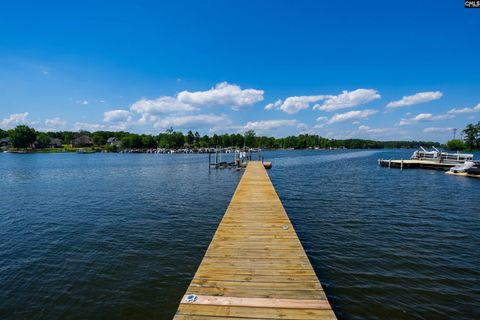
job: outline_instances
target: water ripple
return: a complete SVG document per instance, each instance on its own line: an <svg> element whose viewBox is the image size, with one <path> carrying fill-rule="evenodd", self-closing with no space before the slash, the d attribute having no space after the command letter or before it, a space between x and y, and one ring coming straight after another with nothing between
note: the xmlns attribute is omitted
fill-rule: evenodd
<svg viewBox="0 0 480 320"><path fill-rule="evenodd" d="M74 319L97 318L133 319L170 319L199 264L242 174L228 170L207 170L207 155L77 154L34 154L26 155L0 154L2 200L0 208L0 319ZM412 150L351 151L311 151L266 152L265 157L273 161L273 168L269 173L339 319L480 319L480 200L478 193L480 181L449 176L442 172L423 170L398 170L377 167L376 158L407 158Z"/></svg>

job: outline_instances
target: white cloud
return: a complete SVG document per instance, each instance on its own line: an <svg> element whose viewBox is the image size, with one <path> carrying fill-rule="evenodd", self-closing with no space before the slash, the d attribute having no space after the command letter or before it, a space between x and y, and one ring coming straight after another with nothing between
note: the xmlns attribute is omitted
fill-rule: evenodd
<svg viewBox="0 0 480 320"><path fill-rule="evenodd" d="M451 119L455 117L455 115L454 114L446 113L447 114L434 115L430 113L421 113L411 118L405 119L401 119L398 125L402 126L415 124L419 122L430 121L437 121Z"/></svg>
<svg viewBox="0 0 480 320"><path fill-rule="evenodd" d="M298 129L304 131L308 130L309 128L309 126L305 123L298 123L297 126Z"/></svg>
<svg viewBox="0 0 480 320"><path fill-rule="evenodd" d="M234 111L244 107L250 106L263 100L264 91L255 89L241 89L239 85L229 84L227 82L223 82L206 91L199 91L195 92L185 91L178 93L177 100L185 104L193 106L230 106Z"/></svg>
<svg viewBox="0 0 480 320"><path fill-rule="evenodd" d="M275 103L270 103L266 105L264 109L267 110L272 110L281 106L282 104L282 100L278 99Z"/></svg>
<svg viewBox="0 0 480 320"><path fill-rule="evenodd" d="M368 103L377 99L381 98L380 94L376 90L370 89L358 89L351 92L344 90L340 95L328 95L324 96L322 100L326 100L322 105L318 104L313 107L313 109L318 110L329 111L334 111L347 108L351 108Z"/></svg>
<svg viewBox="0 0 480 320"><path fill-rule="evenodd" d="M59 128L63 128L66 126L67 122L60 118L56 117L54 118L45 120L45 124L48 128L52 128L56 129Z"/></svg>
<svg viewBox="0 0 480 320"><path fill-rule="evenodd" d="M322 116L319 117L315 120L318 122L327 121L328 119L328 117Z"/></svg>
<svg viewBox="0 0 480 320"><path fill-rule="evenodd" d="M106 129L106 126L102 124L87 123L81 122L75 122L74 127L76 131L83 131L81 130L89 131L93 131L102 130Z"/></svg>
<svg viewBox="0 0 480 320"><path fill-rule="evenodd" d="M454 108L449 110L448 113L449 114L462 114L471 113L480 112L480 104L478 104L474 107L470 108L466 107L467 108L458 109Z"/></svg>
<svg viewBox="0 0 480 320"><path fill-rule="evenodd" d="M29 124L30 122L28 118L29 114L30 113L26 112L24 113L16 114L12 114L7 118L0 120L0 125L3 127L8 128L12 128L18 125L25 124Z"/></svg>
<svg viewBox="0 0 480 320"><path fill-rule="evenodd" d="M360 125L358 128L358 130L365 131L370 129L370 127L365 125Z"/></svg>
<svg viewBox="0 0 480 320"><path fill-rule="evenodd" d="M453 128L449 127L428 127L423 130L423 131L427 133L434 133L439 132L437 133L446 132L452 132Z"/></svg>
<svg viewBox="0 0 480 320"><path fill-rule="evenodd" d="M187 117L185 114L199 111L202 107L225 106L230 107L235 110L252 105L263 100L263 90L251 89L242 89L237 85L222 82L209 90L192 92L188 91L183 91L174 96L162 96L155 99L142 99L137 101L130 106L130 110L142 115L138 123L143 124L149 122L159 127L164 127L168 121L176 122L179 119L202 119L210 121L213 119L210 115L199 115ZM168 117L164 118L159 117L168 113Z"/></svg>
<svg viewBox="0 0 480 320"><path fill-rule="evenodd" d="M74 130L79 131L97 131L101 130L116 131L123 131L127 129L128 129L128 124L126 123L119 122L115 124L111 125L99 124L95 123L75 122L74 126Z"/></svg>
<svg viewBox="0 0 480 320"><path fill-rule="evenodd" d="M112 110L104 112L104 122L130 122L132 119L131 113L129 111L125 110Z"/></svg>
<svg viewBox="0 0 480 320"><path fill-rule="evenodd" d="M295 126L299 123L298 122L297 120L264 120L260 121L253 121L249 122L244 126L244 130L249 130L262 131L276 129L281 128L287 126Z"/></svg>
<svg viewBox="0 0 480 320"><path fill-rule="evenodd" d="M142 99L132 104L130 108L131 110L141 114L145 114L154 115L164 113L176 113L189 112L199 110L192 106L179 101L175 98L167 96L163 96L156 99L150 100L146 99Z"/></svg>
<svg viewBox="0 0 480 320"><path fill-rule="evenodd" d="M388 132L392 130L389 128L372 128L368 126L364 125L360 125L358 128L359 131L369 134L383 134Z"/></svg>
<svg viewBox="0 0 480 320"><path fill-rule="evenodd" d="M376 90L370 89L358 89L350 92L345 90L340 95L321 95L299 96L292 96L285 99L284 101L278 100L274 103L266 104L265 110L279 109L289 114L294 114L302 110L310 108L311 104L324 100L324 104L317 104L312 107L316 110L331 111L359 106L380 98L380 96Z"/></svg>
<svg viewBox="0 0 480 320"><path fill-rule="evenodd" d="M377 111L372 109L364 109L366 110L356 111L350 111L345 113L337 114L333 115L328 121L329 125L337 122L341 122L354 119L364 119L376 113L377 113Z"/></svg>
<svg viewBox="0 0 480 320"><path fill-rule="evenodd" d="M89 103L89 101L85 100L79 100L75 102L77 102L77 104L85 105L88 105Z"/></svg>
<svg viewBox="0 0 480 320"><path fill-rule="evenodd" d="M154 123L155 128L180 127L195 125L223 125L231 123L230 119L227 115L201 114L196 115L172 116L160 119L156 119Z"/></svg>
<svg viewBox="0 0 480 320"><path fill-rule="evenodd" d="M231 134L229 133L235 132L239 133L243 130L243 126L239 125L221 125L219 126L215 126L210 128L208 132L210 133L208 134L213 134L226 133Z"/></svg>
<svg viewBox="0 0 480 320"><path fill-rule="evenodd" d="M407 96L403 96L401 100L393 101L387 104L387 108L395 108L409 106L417 104L424 103L431 101L440 99L443 95L443 93L439 91L432 91L428 92L423 92L417 93L413 95Z"/></svg>
<svg viewBox="0 0 480 320"><path fill-rule="evenodd" d="M286 98L282 103L282 100L278 100L273 104L269 104L264 108L267 110L278 109L283 111L289 114L294 114L302 110L310 108L310 104L318 101L324 98L324 95L313 95L311 96L293 96Z"/></svg>

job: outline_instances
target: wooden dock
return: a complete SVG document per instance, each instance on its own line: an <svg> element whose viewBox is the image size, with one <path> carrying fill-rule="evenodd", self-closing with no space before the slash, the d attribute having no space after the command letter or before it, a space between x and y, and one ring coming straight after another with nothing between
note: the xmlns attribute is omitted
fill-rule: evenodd
<svg viewBox="0 0 480 320"><path fill-rule="evenodd" d="M276 319L336 319L327 298L263 165L261 162L250 161L236 190L229 206L197 271L181 302L173 320Z"/></svg>

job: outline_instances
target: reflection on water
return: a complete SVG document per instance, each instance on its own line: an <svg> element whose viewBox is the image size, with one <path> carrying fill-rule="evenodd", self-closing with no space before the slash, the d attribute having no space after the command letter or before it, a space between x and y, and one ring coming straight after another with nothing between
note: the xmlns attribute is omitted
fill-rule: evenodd
<svg viewBox="0 0 480 320"><path fill-rule="evenodd" d="M208 155L80 154L0 154L0 298L0 318L69 319L100 318L130 319L171 318L208 245L241 176L241 172L226 170L208 170ZM345 319L434 319L439 318L480 319L480 213L479 180L450 176L438 171L389 169L377 167L377 158L408 158L411 150L369 151L280 151L263 154L274 163L269 174L311 260L339 317Z"/></svg>

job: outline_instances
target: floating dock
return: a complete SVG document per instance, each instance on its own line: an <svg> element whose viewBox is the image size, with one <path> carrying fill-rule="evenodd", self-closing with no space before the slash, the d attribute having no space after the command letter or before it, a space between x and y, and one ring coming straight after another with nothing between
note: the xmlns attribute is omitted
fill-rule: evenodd
<svg viewBox="0 0 480 320"><path fill-rule="evenodd" d="M447 171L446 173L451 175L458 176L474 178L480 178L480 175L476 174L470 174L466 172L455 172Z"/></svg>
<svg viewBox="0 0 480 320"><path fill-rule="evenodd" d="M443 163L438 161L420 160L403 160L379 159L377 163L381 166L393 168L402 168L400 169L416 168L431 169L448 171L448 170L456 165L452 163Z"/></svg>
<svg viewBox="0 0 480 320"><path fill-rule="evenodd" d="M277 319L336 319L320 283L262 163L258 161L250 161L236 190L225 214L191 283L181 301L174 320Z"/></svg>

